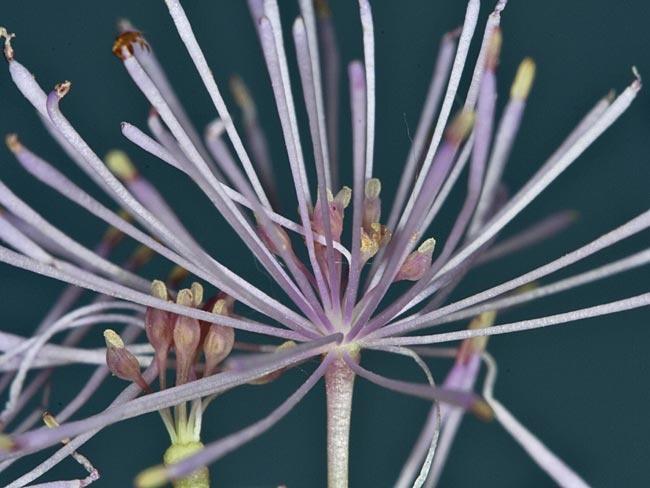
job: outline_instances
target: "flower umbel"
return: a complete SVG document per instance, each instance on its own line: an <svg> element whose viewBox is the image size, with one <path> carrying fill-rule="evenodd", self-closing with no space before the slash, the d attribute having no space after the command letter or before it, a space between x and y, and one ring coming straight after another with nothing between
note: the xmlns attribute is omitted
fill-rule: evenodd
<svg viewBox="0 0 650 488"><path fill-rule="evenodd" d="M29 339L0 331L1 390L9 389L8 400L0 416L5 433L0 440L0 471L20 458L64 442L56 453L7 486L24 487L70 455L88 471L89 476L56 486L87 486L100 476L78 448L107 425L157 411L171 439L161 464L137 475L136 486L150 488L172 481L177 487L207 487L211 483L207 466L273 427L323 378L326 386L328 487L348 486L351 410L356 377L432 403L429 415L395 486L435 486L462 418L468 412L483 420L499 422L558 485L570 487L587 486L584 480L555 455L493 395L497 364L487 350L489 336L551 326L650 305L650 292L594 306L516 322L499 323L499 318L511 307L648 264L650 249L559 281L539 284L543 278L650 227L650 210L598 238L524 274L457 301L447 300L466 275L480 266L557 235L574 220L573 212L561 211L506 240L501 232L627 110L641 88L639 75L616 97L609 95L599 100L523 187L510 195L502 179L533 88L536 67L532 58L522 60L501 115L496 106L498 60L503 44L500 22L507 0L499 0L487 20L466 94L459 89L479 19L479 0L469 0L463 26L443 36L426 101L392 201L382 197L382 183L375 173L376 63L372 9L368 0L358 0L364 58L347 64L352 140L350 155L338 148L340 59L331 12L325 0L297 0L301 11L290 30L299 72L292 78L277 0L248 0L249 7L263 53L281 127L291 183L276 179L274 169L285 163L272 160L253 95L239 76L231 77L230 88L238 110L231 113L179 0L165 0L172 20L219 117L201 135L188 117L148 39L127 21L123 21L112 51L152 108L146 117L148 132L127 121L120 126L124 138L194 182L275 284L271 293L261 289L201 244L201 232L191 232L166 199L123 150L112 150L102 161L62 112L61 102L73 92L69 80L46 92L13 50L14 35L0 27L10 77L68 156L112 199L120 211L111 210L26 146L15 133L6 138L7 147L26 171L110 226L95 248L89 249L52 224L0 181L0 261L69 284ZM299 388L266 416L247 427L204 445L200 433L206 408L222 393L244 384L264 385L308 360L319 364ZM25 408L32 397L49 381L54 367L73 363L96 364L97 369L73 400L55 415ZM385 377L362 366L365 349L413 359L427 380L421 384ZM69 420L111 374L130 383L105 411L74 421ZM462 205L448 234L437 235L436 219L467 168L467 186ZM126 326L121 332L103 327L106 348L100 352L79 347L80 340L96 325ZM174 266L165 280L143 278L138 271L156 255ZM307 158L294 96L302 93L311 147ZM455 360L446 377L437 383L424 359ZM114 250L127 237L139 245L121 265L110 260ZM280 210L288 193L295 197L296 216ZM469 322L468 328L435 333L435 326ZM351 188L339 181L349 159L352 171ZM79 306L82 289L94 292L92 304ZM483 364L487 372L482 390L476 387ZM68 331L60 345L51 343L54 335ZM251 343L235 340L240 332L255 338ZM23 411L26 417L20 426L10 425ZM42 416L47 426L30 430ZM432 345L460 341L458 348ZM313 156L315 181L309 179ZM464 105L453 114L458 98ZM183 289L190 275L196 280Z"/></svg>

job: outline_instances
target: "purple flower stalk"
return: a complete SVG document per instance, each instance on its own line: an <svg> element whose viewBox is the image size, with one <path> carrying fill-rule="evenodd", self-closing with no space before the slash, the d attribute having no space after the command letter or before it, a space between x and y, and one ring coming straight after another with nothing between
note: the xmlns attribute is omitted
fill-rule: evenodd
<svg viewBox="0 0 650 488"><path fill-rule="evenodd" d="M650 305L650 292L581 309L509 323L498 322L502 310L648 264L650 249L558 281L538 285L537 281L650 227L650 209L602 236L520 276L452 303L448 296L471 270L560 233L574 220L571 211L555 213L510 239L500 240L500 232L569 167L630 105L642 87L638 72L620 95L602 98L523 187L508 197L502 179L531 92L536 68L532 59L523 59L512 85L509 101L500 115L496 106L498 64L502 45L500 19L507 0L498 1L484 28L482 40L475 41L480 1L469 0L463 25L443 37L419 123L392 202L381 199L382 183L375 175L376 59L372 10L368 0L359 0L364 58L347 64L353 150L344 155L338 146L338 126L340 59L331 13L325 0L299 0L300 13L285 41L277 0L249 0L282 130L292 182L276 180L268 146L252 95L238 76L230 84L238 110L228 108L179 0L165 0L173 23L213 103L217 118L201 135L189 119L148 40L125 20L112 50L151 106L146 130L125 121L120 130L130 142L173 167L196 184L275 284L272 294L261 290L200 244L200 235L187 229L170 202L137 169L125 152L115 150L101 160L63 113L61 103L73 86L66 80L47 93L17 57L10 32L0 28L11 79L67 154L122 210L109 209L12 135L5 139L10 150L29 173L110 226L95 249L89 249L52 224L0 181L0 261L70 284L29 339L0 331L0 388L9 394L0 416L4 433L0 439L0 471L23 457L63 442L60 450L7 486L17 488L31 483L70 455L90 474L86 478L37 486L87 486L100 475L78 448L101 429L126 419L158 411L171 440L162 465L145 470L136 477L136 486L150 488L171 481L178 487L209 487L208 466L278 423L322 379L326 384L328 487L348 487L350 419L356 376L388 389L431 402L431 411L395 486L435 486L463 417L467 413L498 422L557 484L571 488L588 484L526 428L493 394L497 363L486 350L489 336L562 324ZM320 364L293 394L258 422L220 439L204 443L200 436L204 411L220 394L243 384L265 384L310 359ZM44 412L25 409L58 365L95 364L96 371L63 411L44 413L45 427L32 428ZM427 381L416 383L385 377L361 366L364 349L408 357L420 367ZM107 409L85 418L68 420L87 402L109 373L131 383ZM430 229L454 187L462 184L467 167L465 201L448 236L431 236ZM174 265L166 280L143 278L137 271L156 255ZM99 324L107 341L105 351L77 347L83 336ZM140 246L125 263L111 262L112 250L127 236ZM459 89L472 43L481 43L466 94ZM455 360L447 376L437 382L424 359ZM295 97L301 95L305 105L309 139L301 139ZM279 193L295 195L297 214L281 212ZM351 188L339 184L343 161L352 161ZM299 73L292 79L285 44L294 46ZM82 288L96 294L92 305L78 306ZM239 330L261 336L255 344L237 341ZM238 313L240 306L266 318L258 322ZM395 282L402 282L398 298L385 299ZM437 325L458 323L457 331L436 332ZM307 161L313 157L316 179L310 181ZM482 366L488 369L482 388L477 385ZM67 335L59 345L51 339L65 330ZM121 335L106 326L127 325ZM189 287L181 286L191 274L196 281ZM465 102L453 115L457 99ZM23 412L23 423L11 425ZM451 342L453 347L431 346Z"/></svg>

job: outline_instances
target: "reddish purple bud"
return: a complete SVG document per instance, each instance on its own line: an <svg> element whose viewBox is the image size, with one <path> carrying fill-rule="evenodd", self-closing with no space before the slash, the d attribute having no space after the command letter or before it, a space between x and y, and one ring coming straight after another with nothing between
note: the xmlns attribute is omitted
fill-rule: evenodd
<svg viewBox="0 0 650 488"><path fill-rule="evenodd" d="M234 345L235 337L234 330L230 327L216 323L211 323L208 327L203 343L203 350L205 358L205 363L204 376L208 376L214 373L217 367L230 353ZM232 307L228 305L226 299L222 298L217 300L213 306L212 313L223 315L229 315Z"/></svg>
<svg viewBox="0 0 650 488"><path fill-rule="evenodd" d="M148 307L145 316L145 330L147 337L157 354L160 353L166 353L171 345L173 336L173 324L169 313L159 309ZM162 281L156 280L152 281L151 294L155 297L167 301L168 299L168 294L166 286Z"/></svg>
<svg viewBox="0 0 650 488"><path fill-rule="evenodd" d="M281 254L281 251L292 251L292 247L290 239L286 231L280 225L271 224L270 232L274 232L274 238L272 239L268 232L262 225L258 224L257 230L260 237L272 253L277 255Z"/></svg>
<svg viewBox="0 0 650 488"><path fill-rule="evenodd" d="M351 198L351 190L347 187L343 187L335 198L329 190L327 191L330 226L333 240L339 241L343 230L344 209L348 206ZM325 222L321 207L320 196L313 211L312 220L312 226L314 231L319 234L325 235Z"/></svg>
<svg viewBox="0 0 650 488"><path fill-rule="evenodd" d="M402 265L394 280L395 281L407 280L412 281L416 281L420 279L431 266L432 256L435 246L435 239L431 238L424 241L417 250L408 256Z"/></svg>
<svg viewBox="0 0 650 488"><path fill-rule="evenodd" d="M173 336L177 365L177 373L176 384L179 385L185 383L189 380L192 367L200 342L201 336L201 328L198 320L193 318L180 315L175 315L173 332ZM178 292L176 303L188 307L193 307L194 301L192 293L189 289L183 289Z"/></svg>
<svg viewBox="0 0 650 488"><path fill-rule="evenodd" d="M145 391L149 391L149 388L141 374L140 366L136 358L131 352L127 350L120 336L114 331L107 328L104 332L104 336L107 348L106 353L106 362L108 367L112 374L123 380L134 382Z"/></svg>

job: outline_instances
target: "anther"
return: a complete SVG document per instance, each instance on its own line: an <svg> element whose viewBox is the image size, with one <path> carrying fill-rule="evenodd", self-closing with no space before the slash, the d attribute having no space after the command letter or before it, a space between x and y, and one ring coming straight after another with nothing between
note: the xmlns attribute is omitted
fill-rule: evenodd
<svg viewBox="0 0 650 488"><path fill-rule="evenodd" d="M14 57L14 52L13 48L11 44L11 40L15 37L15 33L9 33L5 27L0 26L0 39L4 39L4 54L7 61L9 62L13 61Z"/></svg>
<svg viewBox="0 0 650 488"><path fill-rule="evenodd" d="M134 46L136 44L145 50L150 51L150 47L140 32L134 31L126 31L119 35L114 42L112 49L113 54L123 61L134 54Z"/></svg>

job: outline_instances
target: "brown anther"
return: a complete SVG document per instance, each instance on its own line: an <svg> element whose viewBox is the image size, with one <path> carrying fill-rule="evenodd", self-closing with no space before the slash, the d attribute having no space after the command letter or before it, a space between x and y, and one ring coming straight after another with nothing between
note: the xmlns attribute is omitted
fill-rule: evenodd
<svg viewBox="0 0 650 488"><path fill-rule="evenodd" d="M482 400L478 400L471 406L470 411L479 419L487 422L493 420L494 416L494 411L486 401Z"/></svg>
<svg viewBox="0 0 650 488"><path fill-rule="evenodd" d="M5 138L5 142L10 151L11 151L15 154L23 149L23 146L19 140L17 134L13 133L12 134L8 134Z"/></svg>
<svg viewBox="0 0 650 488"><path fill-rule="evenodd" d="M239 76L235 75L230 78L230 89L237 105L239 106L243 113L245 118L249 121L255 117L255 106L251 96L245 84Z"/></svg>
<svg viewBox="0 0 650 488"><path fill-rule="evenodd" d="M15 37L15 33L9 33L5 27L0 26L0 39L4 39L4 54L7 61L9 62L13 61L14 57L14 52L13 48L11 44L11 40Z"/></svg>
<svg viewBox="0 0 650 488"><path fill-rule="evenodd" d="M134 54L134 45L138 45L143 49L150 51L150 47L140 32L134 31L127 31L120 34L116 39L113 45L112 50L113 54L123 61Z"/></svg>
<svg viewBox="0 0 650 488"><path fill-rule="evenodd" d="M176 265L172 269L169 274L167 280L170 285L174 288L178 288L183 281L188 277L190 273L184 268L180 266Z"/></svg>
<svg viewBox="0 0 650 488"><path fill-rule="evenodd" d="M66 96L69 92L71 88L71 82L69 81L65 81L56 85L55 86L55 90L58 98L61 99Z"/></svg>
<svg viewBox="0 0 650 488"><path fill-rule="evenodd" d="M139 268L143 266L150 261L155 254L153 250L148 247L144 245L140 245L133 253L130 258L129 262L131 266L135 268Z"/></svg>
<svg viewBox="0 0 650 488"><path fill-rule="evenodd" d="M490 39L486 55L486 68L491 71L494 71L499 62L499 58L501 49L502 41L502 34L500 28L496 28L493 32Z"/></svg>
<svg viewBox="0 0 650 488"><path fill-rule="evenodd" d="M331 11L328 2L325 0L314 0L314 4L316 12L319 18L324 19L331 17Z"/></svg>

